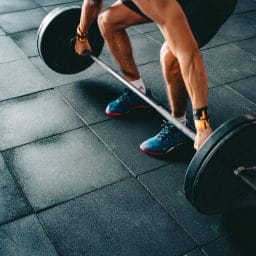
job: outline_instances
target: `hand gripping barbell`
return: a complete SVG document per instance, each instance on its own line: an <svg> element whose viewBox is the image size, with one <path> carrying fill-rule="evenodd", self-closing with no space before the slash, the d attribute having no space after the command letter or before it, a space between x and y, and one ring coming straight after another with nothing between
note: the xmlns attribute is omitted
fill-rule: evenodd
<svg viewBox="0 0 256 256"><path fill-rule="evenodd" d="M226 122L217 129L207 140L194 156L188 167L185 179L185 194L190 203L199 211L204 214L213 214L220 213L225 209L227 205L241 197L250 188L256 192L256 151L255 147L256 143L256 116L252 116L246 115ZM104 42L99 31L96 20L91 26L88 35L88 39L92 48L92 53L85 53L84 56L78 56L74 50L74 40L76 29L80 19L81 8L78 6L69 6L67 7L59 7L50 12L43 20L38 30L37 45L40 56L51 69L59 73L66 74L74 74L86 69L95 62L116 78L150 105L165 118L170 121L185 134L193 140L195 140L195 133L174 119L168 111L136 89L127 81L104 63L98 58L103 48Z"/></svg>

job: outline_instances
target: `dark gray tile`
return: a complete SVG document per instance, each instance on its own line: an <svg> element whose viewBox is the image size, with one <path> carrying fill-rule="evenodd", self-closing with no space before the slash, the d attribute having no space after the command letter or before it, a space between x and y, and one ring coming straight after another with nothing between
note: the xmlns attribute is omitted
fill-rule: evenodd
<svg viewBox="0 0 256 256"><path fill-rule="evenodd" d="M103 141L111 148L136 176L147 171L157 168L166 164L167 159L159 159L150 157L140 151L139 146L142 142L150 137L154 136L160 129L160 125L163 118L158 115L153 109L143 110L136 113L132 113L124 118L120 119L115 119L94 125L92 127Z"/></svg>
<svg viewBox="0 0 256 256"><path fill-rule="evenodd" d="M84 124L64 102L57 93L52 90L35 94L0 103L0 119L2 120L0 124L1 135L0 142L0 150L4 150L10 148L36 140L83 126Z"/></svg>
<svg viewBox="0 0 256 256"><path fill-rule="evenodd" d="M145 34L145 36L146 36L152 39L153 40L154 40L161 45L163 44L165 40L162 34L159 30L155 30L157 31L150 32Z"/></svg>
<svg viewBox="0 0 256 256"><path fill-rule="evenodd" d="M56 7L63 6L68 6L75 5L82 6L83 1L74 1L67 3L63 3L54 5L44 6L44 9L48 12L49 12L56 8Z"/></svg>
<svg viewBox="0 0 256 256"><path fill-rule="evenodd" d="M5 32L10 33L21 32L19 31L29 30L33 29L38 28L42 20L46 14L46 11L42 8L39 8L35 9L17 12L5 14L0 15L0 23L2 28Z"/></svg>
<svg viewBox="0 0 256 256"><path fill-rule="evenodd" d="M2 13L6 13L18 11L40 7L35 1L31 0L21 0L23 1L17 0L1 0L0 5L0 14Z"/></svg>
<svg viewBox="0 0 256 256"><path fill-rule="evenodd" d="M102 143L95 136L89 129L84 128L53 137L4 152L4 156L10 169L12 169L22 187L25 194L35 209L39 210L73 198L85 193L89 192L127 177L130 175L124 167Z"/></svg>
<svg viewBox="0 0 256 256"><path fill-rule="evenodd" d="M149 23L138 25L137 24L136 29L142 33L146 33L154 31L159 30L159 29L155 23L151 22Z"/></svg>
<svg viewBox="0 0 256 256"><path fill-rule="evenodd" d="M37 44L37 30L30 30L32 31L28 31L12 34L11 36L12 38L15 42L28 57L36 56L38 55Z"/></svg>
<svg viewBox="0 0 256 256"><path fill-rule="evenodd" d="M65 99L79 114L86 122L86 123L90 124L102 121L108 119L107 115L105 113L105 109L108 103L114 99L120 96L123 91L123 85L110 75L106 75L94 78L58 87L57 90Z"/></svg>
<svg viewBox="0 0 256 256"><path fill-rule="evenodd" d="M240 93L247 98L252 101L256 104L256 92L255 88L256 80L256 76L254 77L248 78L231 84L228 86Z"/></svg>
<svg viewBox="0 0 256 256"><path fill-rule="evenodd" d="M256 9L256 2L253 0L238 0L237 5L235 11L236 13L243 12L247 11L254 10Z"/></svg>
<svg viewBox="0 0 256 256"><path fill-rule="evenodd" d="M249 38L256 36L256 29L255 22L252 20L248 19L245 15L239 14L238 15L234 15L229 18L227 22L223 25L218 33L222 38L230 42L241 40Z"/></svg>
<svg viewBox="0 0 256 256"><path fill-rule="evenodd" d="M0 27L0 36L4 36L6 34Z"/></svg>
<svg viewBox="0 0 256 256"><path fill-rule="evenodd" d="M42 6L55 5L59 4L70 3L75 2L71 0L34 0Z"/></svg>
<svg viewBox="0 0 256 256"><path fill-rule="evenodd" d="M256 8L254 11L246 12L241 14L241 16L246 18L252 21L254 25L255 24L256 26ZM255 2L256 4L256 1L254 1Z"/></svg>
<svg viewBox="0 0 256 256"><path fill-rule="evenodd" d="M247 256L245 255L249 256L240 248L236 245L230 240L226 238L222 238L214 242L203 248L203 251L209 256Z"/></svg>
<svg viewBox="0 0 256 256"><path fill-rule="evenodd" d="M210 89L209 94L209 108L212 126L217 127L229 119L237 117L248 114L256 114L256 105L252 103L242 96L237 93L233 90L227 87L220 87L218 88L214 88Z"/></svg>
<svg viewBox="0 0 256 256"><path fill-rule="evenodd" d="M187 163L174 162L166 167L165 167L153 172L140 176L139 179L147 188L153 195L168 211L178 222L192 237L196 242L196 243L201 245L209 242L214 240L219 237L224 233L222 228L220 224L220 219L217 217L209 217L198 213L189 203L186 199L184 194L183 187L184 180L185 174L187 167ZM181 154L185 154L182 151ZM191 161L189 159L187 162Z"/></svg>
<svg viewBox="0 0 256 256"><path fill-rule="evenodd" d="M237 46L251 54L253 54L255 57L256 59L256 37L251 39L241 41L234 44L238 45ZM256 27L255 28L256 30Z"/></svg>
<svg viewBox="0 0 256 256"><path fill-rule="evenodd" d="M85 255L110 256L120 255L125 256L154 255L180 255L195 247L192 241L187 235L162 209L138 183L135 179L129 179L72 201L39 214L40 218L42 219L51 238L57 246L58 250L61 255Z"/></svg>
<svg viewBox="0 0 256 256"><path fill-rule="evenodd" d="M28 202L24 196L20 188L10 173L6 166L3 158L1 154L0 156L0 205L1 203L0 212L0 224L9 222L21 217L32 213L32 209ZM1 245L0 247L0 253L1 252ZM0 254L1 255L5 255L4 254Z"/></svg>
<svg viewBox="0 0 256 256"><path fill-rule="evenodd" d="M58 255L55 249L48 238L35 215L31 215L22 219L20 219L14 222L1 226L0 231L0 255L9 256L45 256L43 255L52 256L56 256Z"/></svg>
<svg viewBox="0 0 256 256"><path fill-rule="evenodd" d="M42 90L49 88L49 82L44 78L42 74L35 69L27 59L26 59L16 61L2 64L0 64L0 100L7 99Z"/></svg>
<svg viewBox="0 0 256 256"><path fill-rule="evenodd" d="M23 52L21 50L13 41L10 37L6 36L2 36L1 38L0 36L0 63L8 62L20 59L25 58L25 56Z"/></svg>
<svg viewBox="0 0 256 256"><path fill-rule="evenodd" d="M205 50L206 49L215 47L221 45L228 43L228 41L223 38L218 34L216 34L213 39L211 39L209 43L207 43L203 48L202 46L201 50Z"/></svg>
<svg viewBox="0 0 256 256"><path fill-rule="evenodd" d="M184 255L185 256L205 256L207 255L203 253L205 252L203 252L199 249L198 249L196 250L195 250L189 253Z"/></svg>
<svg viewBox="0 0 256 256"><path fill-rule="evenodd" d="M66 84L90 78L102 75L106 73L106 71L102 69L99 65L95 64L94 64L84 71L81 72L76 74L70 75L65 75L57 73L49 68L41 59L40 57L34 57L30 60L33 64L48 81L51 86L51 87L55 87Z"/></svg>
<svg viewBox="0 0 256 256"><path fill-rule="evenodd" d="M256 74L256 58L252 55L233 44L229 44L213 48L203 51L203 56L207 67L209 80L216 84L223 84L234 81Z"/></svg>

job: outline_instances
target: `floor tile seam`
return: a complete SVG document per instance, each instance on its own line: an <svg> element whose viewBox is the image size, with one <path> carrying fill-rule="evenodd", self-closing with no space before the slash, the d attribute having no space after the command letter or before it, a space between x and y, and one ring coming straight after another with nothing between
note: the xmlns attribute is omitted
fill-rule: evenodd
<svg viewBox="0 0 256 256"><path fill-rule="evenodd" d="M84 197L89 196L89 195L107 188L123 182L130 179L132 179L135 177L129 176L128 177L120 178L120 179L110 183L94 189L90 191L82 193L73 197L74 198L67 199L49 206L46 207L42 209L35 210L35 214L39 215L43 212L48 211L56 207L66 204L70 202L75 201L79 199Z"/></svg>
<svg viewBox="0 0 256 256"><path fill-rule="evenodd" d="M256 6L255 9L246 10L242 11L234 12L232 15L232 16L244 14L252 12L255 12L256 10Z"/></svg>
<svg viewBox="0 0 256 256"><path fill-rule="evenodd" d="M235 80L222 83L216 83L212 86L209 88L209 90L214 89L221 87L224 87L240 81L241 81L252 78L256 76L256 73L245 77L240 78Z"/></svg>
<svg viewBox="0 0 256 256"><path fill-rule="evenodd" d="M76 1L77 2L79 0L75 1L70 0L71 1L68 1L63 3L57 4L59 3L55 4L57 3L53 4L51 4L43 5L39 3L36 1L35 2L43 8L46 7L56 6L56 7L66 4L74 3L74 5Z"/></svg>
<svg viewBox="0 0 256 256"><path fill-rule="evenodd" d="M0 62L0 65L3 65L11 63L16 62L23 60L27 60L26 59L28 60L29 59L23 51L24 50L21 50L20 47L17 46L22 52L24 55L25 56L18 59L11 60L3 62Z"/></svg>
<svg viewBox="0 0 256 256"><path fill-rule="evenodd" d="M59 133L57 133L47 136L33 140L29 142L27 142L22 144L7 148L3 149L0 150L0 153L3 153L8 151L17 149L25 146L46 140L52 138L66 134L80 129L88 127L84 124L74 128L68 129Z"/></svg>
<svg viewBox="0 0 256 256"><path fill-rule="evenodd" d="M24 97L28 97L33 95L36 94L45 92L50 91L55 89L53 88L49 87L51 88L47 88L40 90L32 92L31 92L17 96L11 97L12 98L7 98L0 100L0 104L5 103L9 102L7 101L12 101L17 99L17 100Z"/></svg>
<svg viewBox="0 0 256 256"><path fill-rule="evenodd" d="M58 248L51 236L46 227L43 221L38 214L35 214L36 217L39 223L48 239L55 251L58 256L62 256L58 249Z"/></svg>
<svg viewBox="0 0 256 256"><path fill-rule="evenodd" d="M253 101L248 98L235 89L231 86L230 85L226 85L227 89L228 88L241 97L253 105L256 106L256 102Z"/></svg>
<svg viewBox="0 0 256 256"><path fill-rule="evenodd" d="M6 15L14 13L22 12L32 10L39 9L43 9L43 7L39 4L37 3L39 6L33 8L29 8L18 10L6 12L0 13L0 18L1 16L2 15Z"/></svg>
<svg viewBox="0 0 256 256"><path fill-rule="evenodd" d="M4 161L4 165L6 166L7 170L11 176L15 184L19 190L21 194L22 198L24 198L24 199L26 203L26 207L27 205L30 209L28 210L32 210L33 215L34 214L36 213L34 208L30 201L29 200L25 192L22 187L22 185L21 185L17 176L10 167L5 157L2 153L4 152L2 151L0 151L0 153ZM28 214L28 215L32 215L30 214L32 213Z"/></svg>
<svg viewBox="0 0 256 256"><path fill-rule="evenodd" d="M66 103L71 109L81 120L88 128L92 133L104 146L113 156L116 160L120 162L128 172L128 173L134 177L135 177L135 175L134 173L126 164L118 155L118 154L114 152L111 148L97 133L91 126L89 126L85 119L81 116L69 102L56 90L59 95Z"/></svg>
<svg viewBox="0 0 256 256"><path fill-rule="evenodd" d="M147 187L142 181L141 182L138 176L136 179L140 184L147 192L154 202L158 204L163 211L174 221L177 225L193 242L195 246L193 249L193 250L200 246L199 245L190 233L183 227L182 223L180 223L176 217L170 212L168 210L163 204L160 200L156 199L158 198L154 196L154 195Z"/></svg>

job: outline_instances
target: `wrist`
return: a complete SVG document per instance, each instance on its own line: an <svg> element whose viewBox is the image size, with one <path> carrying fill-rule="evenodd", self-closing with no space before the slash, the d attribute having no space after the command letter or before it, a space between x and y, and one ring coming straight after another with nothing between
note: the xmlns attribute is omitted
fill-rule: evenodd
<svg viewBox="0 0 256 256"><path fill-rule="evenodd" d="M76 31L76 35L77 39L81 42L86 42L88 37L88 33L83 31L82 30L80 27L80 26L79 24Z"/></svg>
<svg viewBox="0 0 256 256"><path fill-rule="evenodd" d="M205 106L205 107L197 109L194 109L193 112L194 121L196 130L199 131L203 131L209 128L210 127L210 123L209 118L207 106Z"/></svg>

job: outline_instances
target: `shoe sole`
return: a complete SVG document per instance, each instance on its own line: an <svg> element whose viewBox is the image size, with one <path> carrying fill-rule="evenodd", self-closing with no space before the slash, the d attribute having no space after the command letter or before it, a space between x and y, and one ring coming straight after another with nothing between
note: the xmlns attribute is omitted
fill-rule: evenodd
<svg viewBox="0 0 256 256"><path fill-rule="evenodd" d="M149 108L151 106L135 106L137 107L129 108L131 109L127 112L122 113L120 112L105 112L106 114L107 115L111 117L118 117L127 115L129 113L134 110L143 109Z"/></svg>
<svg viewBox="0 0 256 256"><path fill-rule="evenodd" d="M140 147L140 149L142 152L147 154L151 156L162 156L166 155L172 151L183 145L185 145L189 143L190 142L182 142L176 145L177 146L172 147L166 151L162 152L157 152L149 151Z"/></svg>

